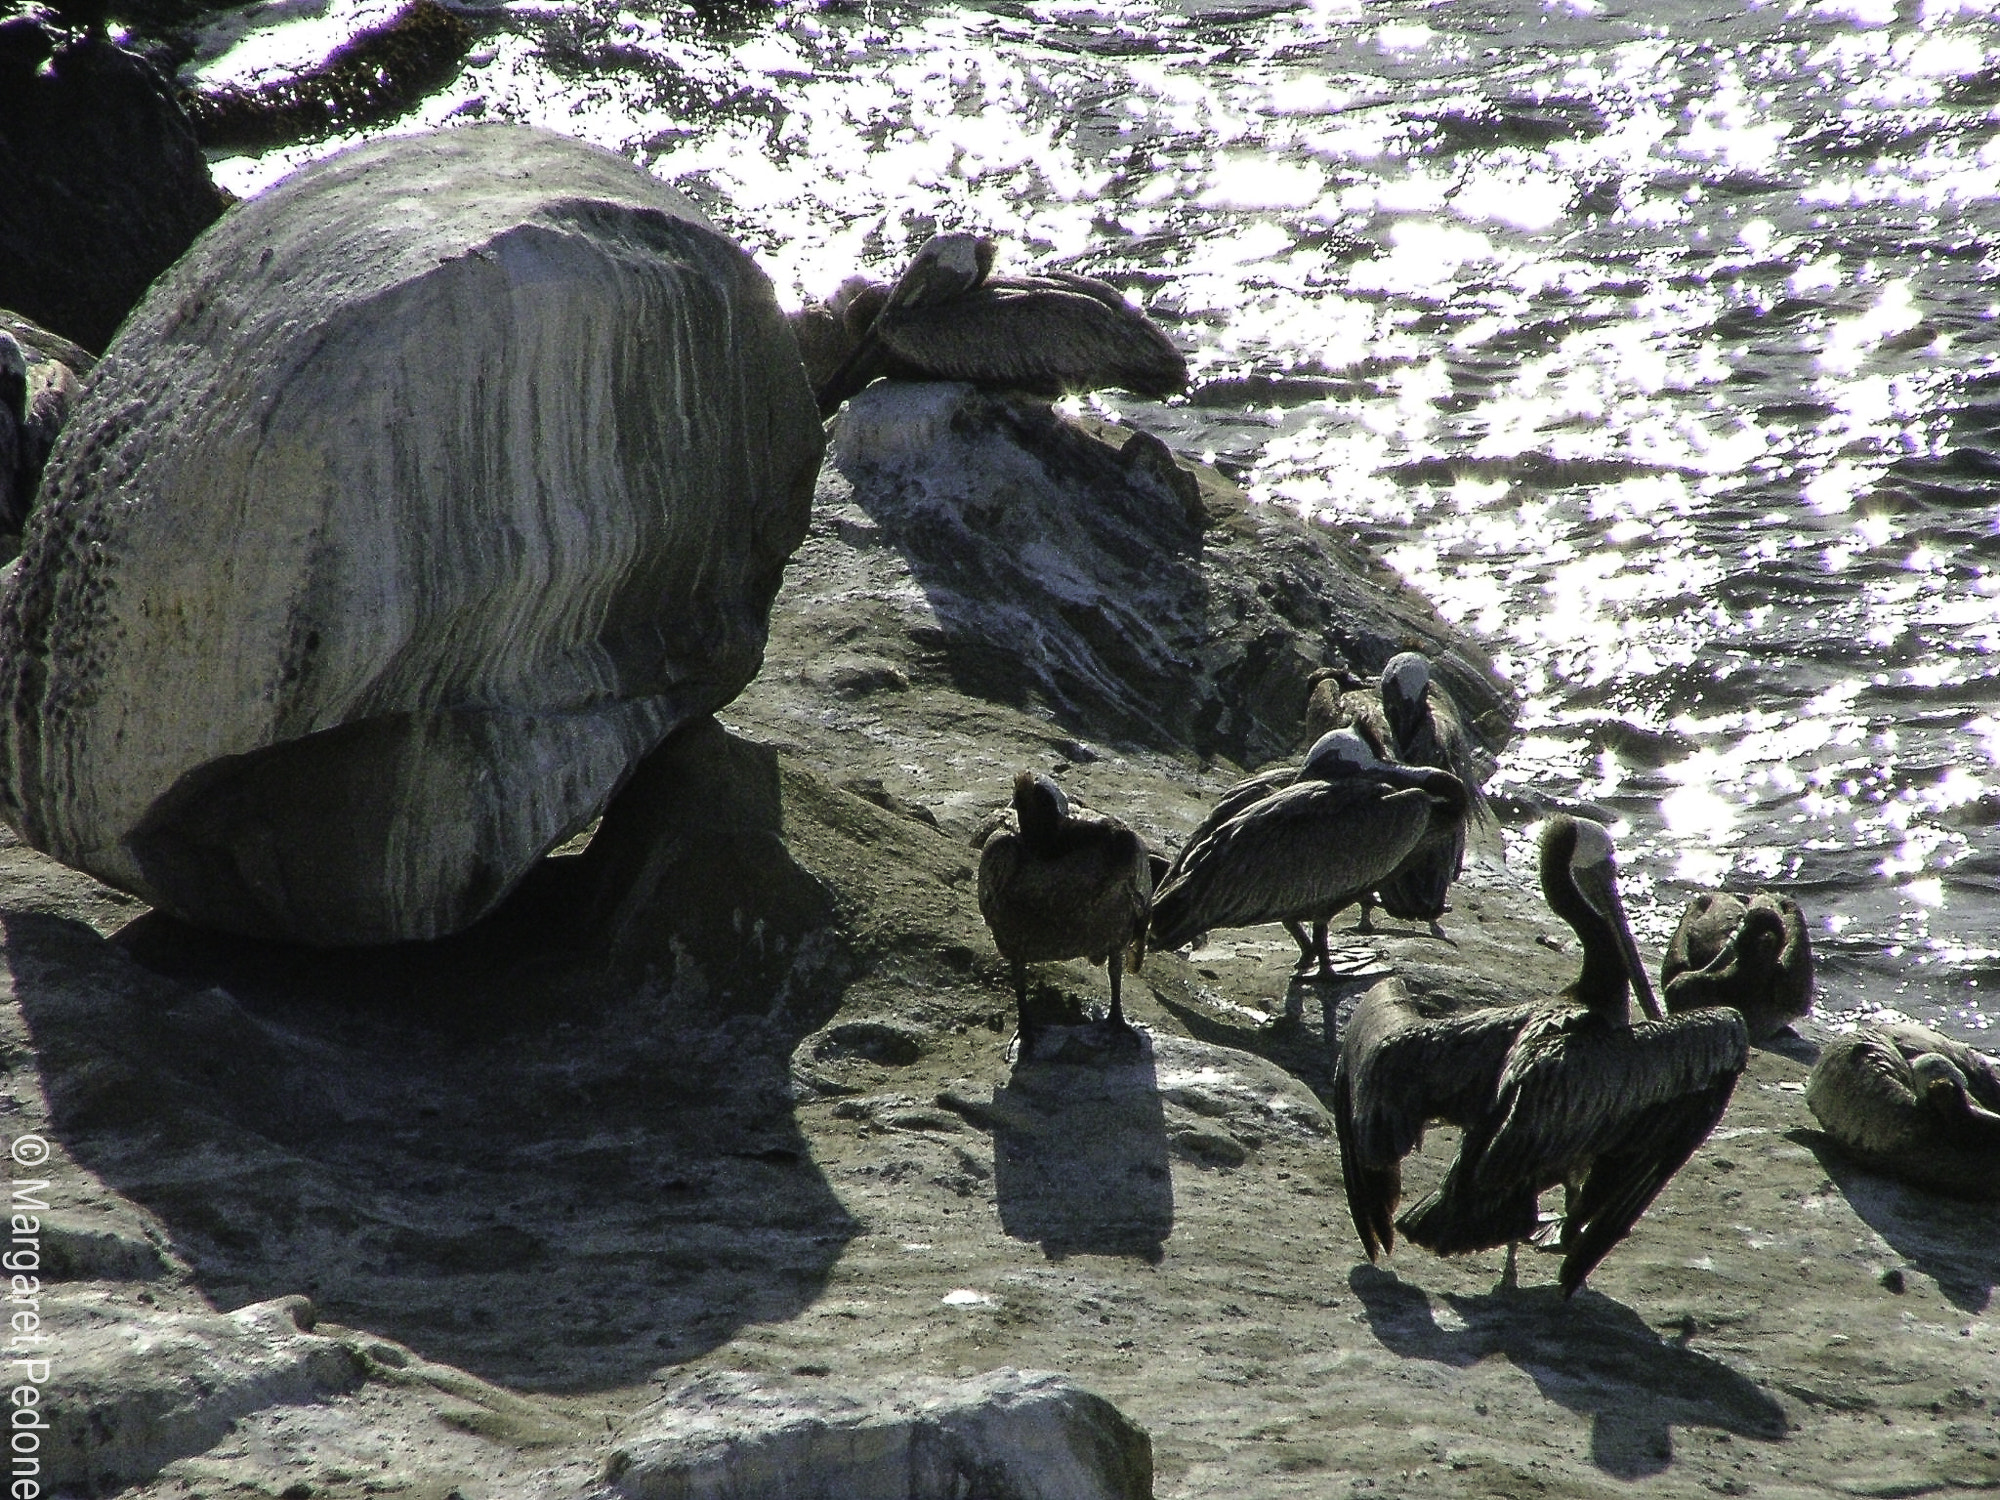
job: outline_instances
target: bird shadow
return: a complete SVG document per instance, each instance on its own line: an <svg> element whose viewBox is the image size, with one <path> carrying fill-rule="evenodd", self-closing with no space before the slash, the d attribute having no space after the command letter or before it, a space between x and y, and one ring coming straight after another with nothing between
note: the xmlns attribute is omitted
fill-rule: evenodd
<svg viewBox="0 0 2000 1500"><path fill-rule="evenodd" d="M1956 1307L1971 1313L1985 1312L1992 1300L1993 1287L2000 1281L2000 1204L1953 1198L1899 1180L1855 1162L1824 1132L1804 1126L1785 1131L1785 1138L1812 1151L1823 1169L1854 1211L1898 1255L1936 1283L1941 1294Z"/></svg>
<svg viewBox="0 0 2000 1500"><path fill-rule="evenodd" d="M1381 976L1357 979L1340 976L1326 978L1295 970L1288 979L1283 1012L1261 1025L1236 1024L1221 1019L1199 1003L1175 996L1163 985L1152 986L1153 999L1196 1040L1249 1053L1276 1065L1306 1085L1324 1104L1329 1102L1341 1028L1356 1003Z"/></svg>
<svg viewBox="0 0 2000 1500"><path fill-rule="evenodd" d="M1128 1056L1103 1055L1076 1061L1021 1060L1009 1080L984 1101L948 1097L945 1102L993 1136L996 1198L1002 1230L1012 1238L1038 1243L1052 1261L1077 1253L1130 1256L1157 1264L1174 1224L1174 1199L1165 1119L1149 1037L1141 1031L1139 1052ZM1044 1050L1061 1053L1059 1033L1070 1028L1050 1027L1043 1032Z"/></svg>
<svg viewBox="0 0 2000 1500"><path fill-rule="evenodd" d="M1782 1406L1774 1396L1726 1364L1663 1339L1629 1307L1586 1288L1567 1301L1555 1285L1473 1295L1432 1296L1374 1265L1362 1264L1350 1274L1349 1283L1377 1340L1395 1354L1464 1369L1499 1354L1532 1379L1544 1397L1591 1420L1590 1456L1598 1468L1622 1481L1662 1474L1673 1462L1673 1427L1703 1426L1762 1441L1782 1441L1790 1428Z"/></svg>

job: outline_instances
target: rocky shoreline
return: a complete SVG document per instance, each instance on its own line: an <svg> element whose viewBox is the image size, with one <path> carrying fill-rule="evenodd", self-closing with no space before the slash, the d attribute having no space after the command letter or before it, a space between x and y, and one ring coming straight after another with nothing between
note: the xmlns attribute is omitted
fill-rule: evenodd
<svg viewBox="0 0 2000 1500"><path fill-rule="evenodd" d="M1517 873L1481 873L1455 891L1451 947L1391 923L1339 984L1290 982L1290 941L1276 927L1149 959L1125 995L1150 1044L1130 1065L1008 1064L1013 1001L973 900L971 835L1030 767L1168 848L1238 769L1294 748L1308 672L1335 650L1366 666L1419 642L1496 737L1507 708L1478 651L1365 559L1126 432L1077 429L958 387L876 388L838 419L807 537L785 570L760 675L717 716L670 738L618 795L595 834L548 859L493 917L442 943L328 954L194 932L10 841L0 851L9 1136L47 1140L38 1315L50 1341L48 1482L75 1493L435 1496L773 1493L791 1434L865 1430L883 1451L972 1453L960 1409L1081 1423L1102 1462L996 1474L987 1491L1191 1495L1706 1493L1916 1495L2000 1488L2000 1209L1932 1198L1844 1164L1802 1106L1813 1036L1756 1051L1722 1125L1573 1302L1534 1256L1518 1293L1496 1291L1501 1255L1361 1261L1322 1099L1341 1015L1378 972L1467 1004L1547 994L1575 970L1567 937ZM1041 971L1037 1000L1059 1013L1102 1000L1102 977L1079 962ZM1436 1132L1410 1173L1420 1187L1449 1159L1451 1132Z"/></svg>

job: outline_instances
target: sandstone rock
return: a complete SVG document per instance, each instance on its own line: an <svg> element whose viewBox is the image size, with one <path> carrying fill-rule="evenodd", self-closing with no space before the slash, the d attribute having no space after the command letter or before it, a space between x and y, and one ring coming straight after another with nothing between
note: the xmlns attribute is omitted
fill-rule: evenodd
<svg viewBox="0 0 2000 1500"><path fill-rule="evenodd" d="M676 193L606 152L520 127L484 126L375 144L312 166L234 213L163 281L129 322L53 454L22 560L0 607L8 724L0 751L0 808L30 843L188 920L239 932L334 945L435 937L491 909L541 854L587 825L637 761L677 724L728 701L759 667L771 594L805 526L822 437L793 344L764 275Z"/></svg>
<svg viewBox="0 0 2000 1500"><path fill-rule="evenodd" d="M213 184L191 128L165 80L144 61L101 40L69 40L30 18L16 18L0 29L0 307L11 308L91 351L101 351L152 281L222 213L226 200Z"/></svg>
<svg viewBox="0 0 2000 1500"><path fill-rule="evenodd" d="M888 1387L777 1391L728 1373L697 1377L636 1418L606 1464L605 1477L617 1495L633 1500L723 1500L739 1496L813 1496L820 1500L959 1500L1136 1500L1153 1495L1151 1445L1147 1436L1106 1401L1057 1375L1002 1368L970 1381L914 1379Z"/></svg>
<svg viewBox="0 0 2000 1500"><path fill-rule="evenodd" d="M21 531L50 451L77 398L82 378L95 366L95 360L81 348L25 319L0 309L0 540ZM18 552L18 536L10 543L1 542L9 555ZM18 362L18 387L8 384Z"/></svg>
<svg viewBox="0 0 2000 1500"><path fill-rule="evenodd" d="M300 1296L261 1303L227 1314L166 1314L85 1296L44 1299L43 1322L52 1339L48 1381L38 1406L47 1422L42 1479L47 1490L98 1493L150 1477L168 1462L211 1446L238 1416L279 1403L311 1400L358 1387L366 1374L363 1362L342 1342L312 1334L312 1306Z"/></svg>

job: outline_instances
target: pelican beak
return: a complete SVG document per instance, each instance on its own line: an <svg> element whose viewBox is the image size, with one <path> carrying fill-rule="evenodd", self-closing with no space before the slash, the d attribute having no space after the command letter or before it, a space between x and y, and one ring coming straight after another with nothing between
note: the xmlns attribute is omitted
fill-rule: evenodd
<svg viewBox="0 0 2000 1500"><path fill-rule="evenodd" d="M1579 882L1579 889L1588 901L1613 926L1631 984L1647 1017L1657 1021L1665 1018L1654 992L1624 910L1613 866L1608 859L1578 872L1590 876L1587 881Z"/></svg>

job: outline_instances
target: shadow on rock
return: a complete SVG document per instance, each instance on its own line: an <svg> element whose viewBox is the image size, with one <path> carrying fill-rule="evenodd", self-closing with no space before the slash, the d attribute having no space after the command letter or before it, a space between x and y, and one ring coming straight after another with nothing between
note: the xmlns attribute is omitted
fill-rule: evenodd
<svg viewBox="0 0 2000 1500"><path fill-rule="evenodd" d="M2000 1281L2000 1204L1955 1199L1908 1184L1854 1162L1822 1131L1801 1127L1785 1132L1785 1138L1810 1149L1856 1214L1913 1267L1935 1280L1941 1293L1956 1307L1971 1313L1985 1312L1991 1302L1993 1286Z"/></svg>
<svg viewBox="0 0 2000 1500"><path fill-rule="evenodd" d="M792 1110L788 1062L795 1044L831 1016L851 970L827 892L786 853L780 773L772 754L705 723L671 739L631 780L585 855L550 861L484 924L443 943L367 951L312 951L200 933L158 917L141 918L114 942L63 918L4 915L5 952L58 1132L78 1161L161 1218L203 1291L222 1307L305 1291L331 1319L384 1333L436 1358L517 1387L584 1389L621 1385L722 1342L747 1322L788 1318L812 1300L855 1227L812 1161Z"/></svg>
<svg viewBox="0 0 2000 1500"><path fill-rule="evenodd" d="M990 1102L952 1099L945 1101L994 1136L995 1190L1002 1229L1013 1238L1038 1242L1052 1260L1074 1253L1129 1255L1157 1263L1174 1223L1174 1202L1164 1113L1149 1043L1136 1059L1020 1063L1009 1082L994 1091ZM1047 1028L1045 1042L1062 1028Z"/></svg>
<svg viewBox="0 0 2000 1500"><path fill-rule="evenodd" d="M1662 1472L1673 1462L1672 1427L1700 1425L1763 1441L1783 1440L1789 1428L1779 1400L1722 1362L1663 1341L1637 1314L1619 1303L1587 1289L1566 1302L1555 1285L1473 1296L1445 1296L1441 1311L1425 1292L1370 1264L1354 1269L1348 1280L1378 1340L1394 1353L1466 1369L1497 1353L1530 1376L1546 1398L1592 1419L1591 1454L1596 1466L1618 1479L1636 1479Z"/></svg>
<svg viewBox="0 0 2000 1500"><path fill-rule="evenodd" d="M1284 1011L1263 1026L1232 1024L1217 1017L1214 1012L1169 993L1164 985L1153 985L1153 998L1197 1040L1246 1052L1266 1060L1295 1077L1324 1102L1330 1099L1343 1017L1376 980L1314 977L1294 972L1287 982Z"/></svg>

